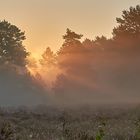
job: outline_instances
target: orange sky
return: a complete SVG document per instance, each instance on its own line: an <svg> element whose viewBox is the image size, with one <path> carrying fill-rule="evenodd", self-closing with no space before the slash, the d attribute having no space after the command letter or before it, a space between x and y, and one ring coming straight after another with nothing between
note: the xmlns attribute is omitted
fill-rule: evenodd
<svg viewBox="0 0 140 140"><path fill-rule="evenodd" d="M16 25L26 32L27 39L25 43L28 49L36 54L41 53L49 45L54 51L58 49L61 45L63 41L62 39L62 35L65 34L66 28L69 28L73 30L78 33L82 33L84 36L84 38L88 38L92 39L98 35L104 35L110 37L113 28L116 24L115 18L120 16L122 10L127 9L131 6L135 6L135 5L139 4L139 0L0 0L0 18L1 20L5 19L12 23Z"/></svg>

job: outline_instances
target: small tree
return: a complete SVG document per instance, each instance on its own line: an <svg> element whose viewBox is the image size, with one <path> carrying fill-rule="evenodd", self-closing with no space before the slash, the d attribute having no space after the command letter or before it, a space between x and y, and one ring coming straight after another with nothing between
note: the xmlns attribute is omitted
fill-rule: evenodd
<svg viewBox="0 0 140 140"><path fill-rule="evenodd" d="M55 65L56 61L56 57L52 50L51 51L50 47L47 47L43 54L42 55L42 59L40 60L40 64L43 65L49 66L54 65Z"/></svg>
<svg viewBox="0 0 140 140"><path fill-rule="evenodd" d="M17 27L4 20L5 21L0 21L0 63L3 64L9 63L21 66L25 66L26 64L26 58L28 54L28 53L22 43L25 38L24 32L23 32Z"/></svg>

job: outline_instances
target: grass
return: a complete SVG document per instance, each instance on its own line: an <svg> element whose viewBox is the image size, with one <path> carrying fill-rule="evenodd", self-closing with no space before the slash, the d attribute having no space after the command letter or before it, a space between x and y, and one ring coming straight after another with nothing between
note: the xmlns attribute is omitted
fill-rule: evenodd
<svg viewBox="0 0 140 140"><path fill-rule="evenodd" d="M108 109L81 108L73 109L67 108L63 109L51 107L46 107L42 112L42 108L26 109L12 109L4 108L6 109L1 109L0 114L0 140L140 140L140 112L139 108L127 109L121 109L117 108L117 109L112 108Z"/></svg>

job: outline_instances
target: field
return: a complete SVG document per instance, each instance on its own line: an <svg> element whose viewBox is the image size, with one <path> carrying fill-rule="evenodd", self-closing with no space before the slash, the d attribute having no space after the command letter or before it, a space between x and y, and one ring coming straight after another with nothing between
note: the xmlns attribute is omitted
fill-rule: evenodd
<svg viewBox="0 0 140 140"><path fill-rule="evenodd" d="M37 106L39 107L31 108L22 107L18 108L11 108L9 107L0 109L0 140L58 140L140 140L140 111L139 106L135 107L129 107L125 108L117 107L101 107L97 108L88 106L83 106L75 108L70 108L66 107L66 108L55 107L49 106L50 107L41 106Z"/></svg>

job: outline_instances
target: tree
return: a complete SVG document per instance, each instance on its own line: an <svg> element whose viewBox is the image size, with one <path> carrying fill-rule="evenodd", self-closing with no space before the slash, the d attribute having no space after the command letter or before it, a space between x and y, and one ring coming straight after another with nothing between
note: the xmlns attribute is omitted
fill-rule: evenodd
<svg viewBox="0 0 140 140"><path fill-rule="evenodd" d="M122 18L116 18L118 25L118 26L113 29L113 39L119 41L117 40L122 41L124 42L125 38L126 40L125 42L129 41L128 42L132 41L133 38L135 41L140 39L140 5L135 6L137 7L130 7L129 10L124 10L122 14Z"/></svg>
<svg viewBox="0 0 140 140"><path fill-rule="evenodd" d="M88 39L86 38L82 43L85 48L92 49L90 48L94 47L94 45L93 40Z"/></svg>
<svg viewBox="0 0 140 140"><path fill-rule="evenodd" d="M68 40L66 41L78 40L82 38L84 36L80 34L77 34L69 29L70 28L67 28L66 35L63 36L63 39Z"/></svg>
<svg viewBox="0 0 140 140"><path fill-rule="evenodd" d="M101 47L106 45L108 40L107 39L105 36L101 36L100 38L98 35L94 41L95 45L100 46Z"/></svg>
<svg viewBox="0 0 140 140"><path fill-rule="evenodd" d="M40 64L43 65L45 65L50 66L55 64L56 62L56 57L52 50L51 51L50 47L49 48L48 46L42 55L42 59L40 60Z"/></svg>
<svg viewBox="0 0 140 140"><path fill-rule="evenodd" d="M4 20L5 21L0 21L0 63L2 64L6 64L8 63L20 66L25 66L26 64L26 58L28 55L28 53L22 43L25 38L25 33L20 30L19 28Z"/></svg>
<svg viewBox="0 0 140 140"><path fill-rule="evenodd" d="M58 54L66 54L78 52L82 49L85 47L82 47L82 43L80 42L80 38L81 39L83 35L79 34L78 34L74 32L69 29L67 29L66 33L63 37L64 41L65 40L62 46L58 52Z"/></svg>

